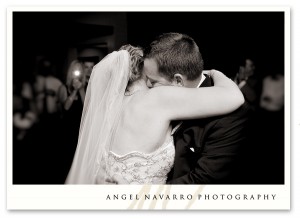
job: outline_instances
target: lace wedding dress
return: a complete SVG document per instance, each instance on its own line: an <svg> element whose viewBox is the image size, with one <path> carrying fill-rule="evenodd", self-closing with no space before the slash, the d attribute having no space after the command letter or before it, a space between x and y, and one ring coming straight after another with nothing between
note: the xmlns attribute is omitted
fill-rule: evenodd
<svg viewBox="0 0 300 219"><path fill-rule="evenodd" d="M113 178L121 180L121 184L165 184L167 179L167 175L170 171L173 166L175 154L175 150L172 135L163 145L151 153L144 153L136 151L130 152L124 155L119 155L111 151L108 152L107 157L107 164L106 173L107 177L113 179Z"/></svg>

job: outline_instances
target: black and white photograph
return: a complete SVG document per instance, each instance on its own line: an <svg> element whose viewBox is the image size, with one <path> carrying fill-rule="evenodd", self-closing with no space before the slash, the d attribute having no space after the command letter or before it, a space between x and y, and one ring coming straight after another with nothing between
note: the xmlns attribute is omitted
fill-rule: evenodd
<svg viewBox="0 0 300 219"><path fill-rule="evenodd" d="M8 25L11 31L11 44L8 44L11 74L8 78L12 100L8 113L12 121L7 160L8 174L8 206L12 209L41 209L252 209L289 209L290 160L289 129L290 96L286 89L290 82L289 62L289 7L275 8L207 9L199 7L191 10L152 10L148 9L122 10L101 9L83 10L76 9L62 10L35 10L12 8L8 14ZM24 200L32 190L32 205ZM44 191L51 200L38 200ZM77 197L73 191L80 191ZM104 204L96 205L97 200ZM54 200L60 197L59 203Z"/></svg>

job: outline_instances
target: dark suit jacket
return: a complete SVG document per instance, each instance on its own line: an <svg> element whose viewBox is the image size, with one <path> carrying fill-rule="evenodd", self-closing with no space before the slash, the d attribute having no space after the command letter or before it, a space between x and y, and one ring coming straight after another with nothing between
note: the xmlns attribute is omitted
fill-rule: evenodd
<svg viewBox="0 0 300 219"><path fill-rule="evenodd" d="M174 134L174 140L176 149L174 166L169 174L167 182L169 184L213 184L238 183L239 174L242 149L246 138L246 126L248 118L249 107L247 103L244 103L240 108L233 112L224 116L213 117L204 119L192 120L186 120ZM211 79L207 77L202 84L201 87L206 87L214 85Z"/></svg>

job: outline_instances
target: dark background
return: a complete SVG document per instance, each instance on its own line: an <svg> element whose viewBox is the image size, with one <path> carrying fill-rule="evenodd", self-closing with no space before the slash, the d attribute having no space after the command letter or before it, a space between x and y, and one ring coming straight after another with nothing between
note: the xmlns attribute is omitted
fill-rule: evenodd
<svg viewBox="0 0 300 219"><path fill-rule="evenodd" d="M165 32L176 32L185 33L194 38L199 47L204 59L206 69L214 68L219 69L228 74L232 74L236 72L237 68L235 64L239 57L248 54L255 57L263 72L270 63L277 63L276 68L283 72L284 38L284 17L283 13L267 12L268 13L256 12L183 12L176 13L172 12L162 13L155 13L145 12L143 13L132 13L128 14L128 29L129 33L128 38L132 42L143 45L147 45L158 35ZM140 20L144 22L138 24L135 20Z"/></svg>
<svg viewBox="0 0 300 219"><path fill-rule="evenodd" d="M273 71L282 73L284 69L284 12L278 12L127 12L22 12L13 12L13 54L14 68L22 67L22 73L14 71L14 76L18 77L24 73L24 66L32 73L36 56L41 54L50 56L56 64L58 77L63 78L62 73L65 69L69 48L90 45L86 42L93 39L93 44L105 44L103 37L116 37L118 42L108 50L109 52L119 48L124 42L145 47L159 35L165 32L175 32L186 33L195 39L203 56L206 69L216 68L231 76L237 72L237 61L241 56L249 55L255 58L257 67L262 74ZM119 20L125 23L123 36L116 36L115 30L120 27ZM100 22L106 17L116 21L111 25L103 25L108 22ZM121 18L114 15L121 14Z"/></svg>
<svg viewBox="0 0 300 219"><path fill-rule="evenodd" d="M102 58L108 53L118 49L121 45L129 43L136 46L146 47L159 35L166 32L177 32L184 33L194 38L199 47L203 57L205 69L216 69L224 72L227 76L232 77L237 73L240 57L249 56L255 60L257 73L261 78L269 74L284 74L284 12L279 12L13 12L13 80L15 84L26 80L33 83L36 72L38 57L47 56L53 63L55 76L64 82L67 68L73 58L82 55L85 49L91 49ZM13 180L14 184L60 184L64 182L65 175L70 167L64 161L64 154L59 147L64 147L59 144L55 145L43 144L47 140L33 132L30 139L23 142L13 143L14 157ZM253 180L248 182L255 184L284 184L284 121L282 112L278 114L262 114L256 121L257 132L249 140L249 144L253 144L253 151L248 156L249 168L263 169L254 177L261 180ZM50 138L60 140L57 136L53 135L54 131L48 133ZM252 155L260 154L259 159ZM275 129L269 129L272 125Z"/></svg>

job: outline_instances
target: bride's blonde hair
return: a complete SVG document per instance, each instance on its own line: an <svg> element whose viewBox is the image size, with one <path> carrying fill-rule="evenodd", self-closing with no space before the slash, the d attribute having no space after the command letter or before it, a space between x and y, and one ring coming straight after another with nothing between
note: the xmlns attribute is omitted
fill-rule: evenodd
<svg viewBox="0 0 300 219"><path fill-rule="evenodd" d="M143 58L143 49L139 47L135 47L129 44L125 45L124 45L118 50L125 50L129 52L130 56L131 63L130 66L130 70L129 81L130 83L135 81L139 79L141 77L142 73L143 63L144 59Z"/></svg>

